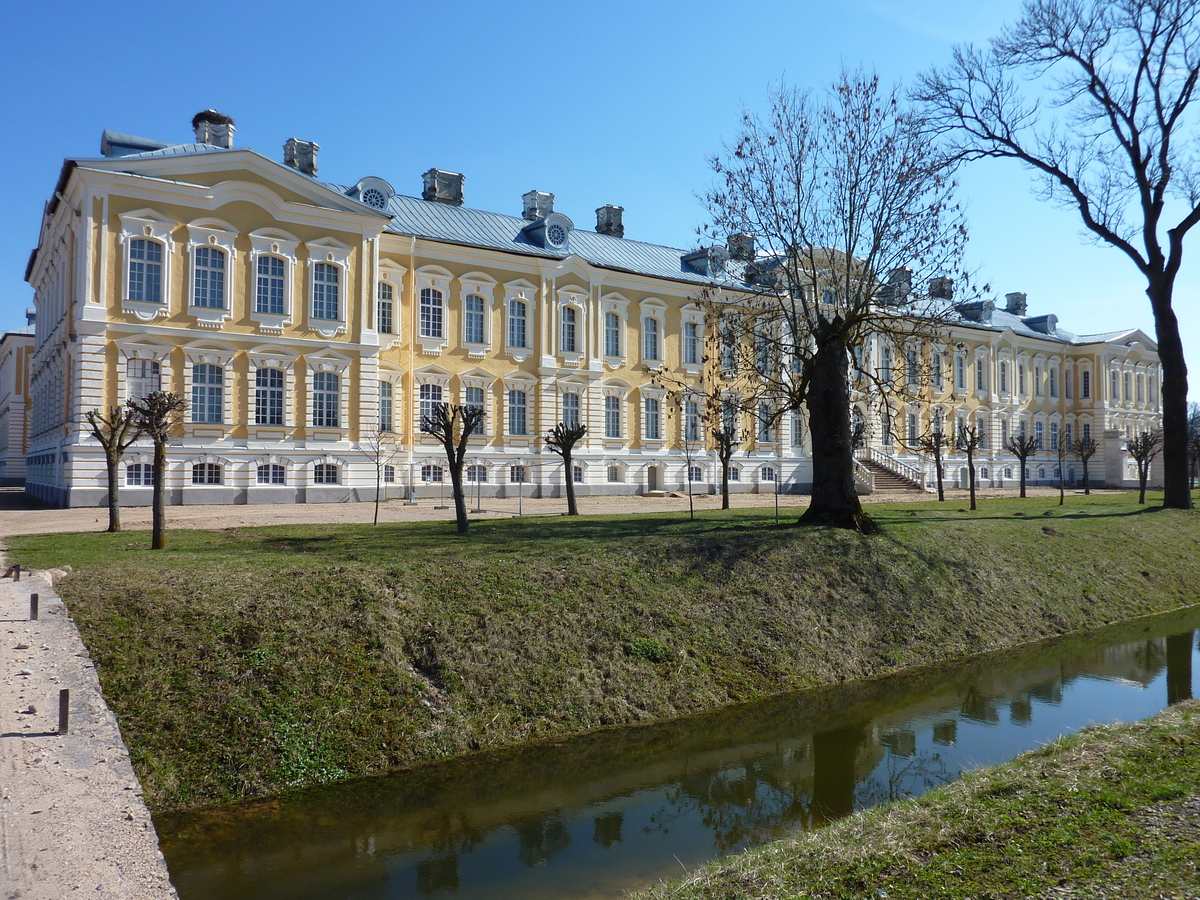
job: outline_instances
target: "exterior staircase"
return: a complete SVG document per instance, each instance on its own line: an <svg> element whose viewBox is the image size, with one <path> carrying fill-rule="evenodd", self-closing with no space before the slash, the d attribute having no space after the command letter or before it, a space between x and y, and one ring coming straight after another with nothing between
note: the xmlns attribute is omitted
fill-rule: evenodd
<svg viewBox="0 0 1200 900"><path fill-rule="evenodd" d="M879 463L869 459L858 460L874 475L874 489L875 493L892 492L914 492L925 493L924 487L913 480L911 480L892 471Z"/></svg>

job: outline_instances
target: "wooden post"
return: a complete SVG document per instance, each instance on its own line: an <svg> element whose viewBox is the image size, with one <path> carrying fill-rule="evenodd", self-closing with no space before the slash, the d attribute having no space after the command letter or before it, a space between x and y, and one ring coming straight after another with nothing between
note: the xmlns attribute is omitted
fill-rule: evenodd
<svg viewBox="0 0 1200 900"><path fill-rule="evenodd" d="M30 610L29 621L37 621L39 618L39 593L32 593L30 596Z"/></svg>
<svg viewBox="0 0 1200 900"><path fill-rule="evenodd" d="M70 693L69 689L61 689L59 693L59 717L58 734L64 734L68 733L69 727L69 705Z"/></svg>
<svg viewBox="0 0 1200 900"><path fill-rule="evenodd" d="M14 568L14 582L19 582L21 577L21 568L19 564L15 564L13 568Z"/></svg>

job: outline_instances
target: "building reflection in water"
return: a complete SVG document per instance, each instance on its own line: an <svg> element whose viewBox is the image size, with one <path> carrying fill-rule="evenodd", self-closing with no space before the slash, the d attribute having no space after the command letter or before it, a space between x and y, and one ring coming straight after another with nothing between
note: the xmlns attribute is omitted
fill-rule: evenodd
<svg viewBox="0 0 1200 900"><path fill-rule="evenodd" d="M1192 699L1193 695L1192 684L1192 650L1194 633L1188 632L1166 637L1167 701L1169 705Z"/></svg>

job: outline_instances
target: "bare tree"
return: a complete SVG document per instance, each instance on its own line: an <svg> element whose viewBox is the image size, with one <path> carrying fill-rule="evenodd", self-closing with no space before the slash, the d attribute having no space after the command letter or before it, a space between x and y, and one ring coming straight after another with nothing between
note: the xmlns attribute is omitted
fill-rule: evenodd
<svg viewBox="0 0 1200 900"><path fill-rule="evenodd" d="M1162 436L1157 432L1142 432L1127 441L1127 451L1134 459L1137 465L1139 484L1139 504L1144 504L1148 477L1151 463L1161 450Z"/></svg>
<svg viewBox="0 0 1200 900"><path fill-rule="evenodd" d="M572 459L574 447L587 433L587 426L578 422L571 423L559 422L546 435L544 441L547 448L561 457L563 461L566 493L568 504L568 516L578 516L578 511L574 485L573 459Z"/></svg>
<svg viewBox="0 0 1200 900"><path fill-rule="evenodd" d="M703 449L701 415L702 398L686 389L672 390L668 393L670 414L679 420L680 428L680 445L684 458L686 470L685 479L689 502L689 518L694 519L694 495L692 473L699 456Z"/></svg>
<svg viewBox="0 0 1200 900"><path fill-rule="evenodd" d="M910 446L915 449L930 456L934 459L938 497L939 502L944 502L944 459L946 451L953 448L953 444L949 437L942 430L940 422L935 422L933 430L926 433L917 438Z"/></svg>
<svg viewBox="0 0 1200 900"><path fill-rule="evenodd" d="M119 471L120 461L131 445L142 435L136 424L133 409L111 406L105 412L95 409L85 412L85 420L91 433L100 443L105 453L108 484L108 504L109 516L108 533L121 531L119 491L120 484Z"/></svg>
<svg viewBox="0 0 1200 900"><path fill-rule="evenodd" d="M1164 506L1191 509L1187 475L1187 370L1172 294L1182 262L1184 237L1200 220L1200 158L1194 152L1198 121L1191 107L1200 75L1200 7L1192 0L1027 0L1020 19L984 49L957 47L951 65L923 76L917 95L924 102L932 135L950 139L949 163L986 157L1015 159L1031 169L1040 180L1045 198L1077 211L1092 239L1124 252L1142 274L1154 316L1161 364L1165 465ZM1040 78L1036 91L1048 95L1048 103L1028 96L1020 83Z"/></svg>
<svg viewBox="0 0 1200 900"><path fill-rule="evenodd" d="M364 453L373 463L376 473L376 487L374 509L373 524L377 526L381 500L381 496L384 492L384 476L386 467L392 464L396 457L397 449L394 432L381 430L368 435L361 443L361 447Z"/></svg>
<svg viewBox="0 0 1200 900"><path fill-rule="evenodd" d="M1188 406L1188 446L1189 468L1189 487L1195 490L1196 480L1200 473L1200 403L1190 402Z"/></svg>
<svg viewBox="0 0 1200 900"><path fill-rule="evenodd" d="M1085 495L1090 495L1089 460L1098 452L1098 443L1092 438L1088 436L1074 440L1071 451L1080 458L1082 466L1082 474Z"/></svg>
<svg viewBox="0 0 1200 900"><path fill-rule="evenodd" d="M1026 498L1026 466L1028 458L1040 449L1040 443L1037 438L1031 435L1019 434L1008 440L1005 449L1017 457L1020 471L1020 498Z"/></svg>
<svg viewBox="0 0 1200 900"><path fill-rule="evenodd" d="M845 72L821 102L782 87L772 92L769 114L764 118L744 111L738 135L712 163L719 182L703 196L712 223L707 232L734 235L735 267L752 287L727 307L726 320L746 339L732 343L761 384L759 395L781 414L808 409L813 461L812 501L800 522L874 531L855 490L850 414L851 385L849 357L880 335L931 332L953 293L946 275L955 273L965 241L965 225L948 179L918 119L904 105L899 91L883 89L873 74ZM722 297L729 297L730 282L724 283Z"/></svg>
<svg viewBox="0 0 1200 900"><path fill-rule="evenodd" d="M976 470L974 458L975 451L983 445L983 437L977 425L968 426L963 423L957 430L955 441L955 448L966 455L970 494L970 508L973 512L977 509L976 492Z"/></svg>
<svg viewBox="0 0 1200 900"><path fill-rule="evenodd" d="M1062 506L1065 502L1065 495L1066 459L1070 452L1069 442L1063 438L1059 438L1055 447L1060 495L1059 505Z"/></svg>
<svg viewBox="0 0 1200 900"><path fill-rule="evenodd" d="M153 468L152 549L166 549L165 526L166 449L168 441L181 430L184 412L189 404L185 398L170 392L154 391L141 398L127 400L127 406L133 414L135 427L151 439L153 446Z"/></svg>
<svg viewBox="0 0 1200 900"><path fill-rule="evenodd" d="M453 497L455 506L457 531L460 535L468 532L467 508L463 483L463 468L469 440L481 427L486 414L483 407L472 405L453 405L437 402L429 414L422 415L420 425L421 432L435 437L441 442L446 453L451 476Z"/></svg>

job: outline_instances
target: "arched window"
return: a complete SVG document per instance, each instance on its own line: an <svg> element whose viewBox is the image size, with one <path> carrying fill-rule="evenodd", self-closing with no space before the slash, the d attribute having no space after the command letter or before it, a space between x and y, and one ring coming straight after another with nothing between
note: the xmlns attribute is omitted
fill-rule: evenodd
<svg viewBox="0 0 1200 900"><path fill-rule="evenodd" d="M619 357L621 353L620 328L620 318L616 312L607 312L605 316L605 355L611 357Z"/></svg>
<svg viewBox="0 0 1200 900"><path fill-rule="evenodd" d="M700 348L699 325L694 322L688 322L684 324L683 339L683 363L691 365L700 364Z"/></svg>
<svg viewBox="0 0 1200 900"><path fill-rule="evenodd" d="M561 311L562 316L561 323L561 352L566 353L577 353L577 310L570 306L564 306Z"/></svg>
<svg viewBox="0 0 1200 900"><path fill-rule="evenodd" d="M659 331L659 323L657 319L648 316L643 319L643 329L644 347L643 358L647 360L660 360Z"/></svg>
<svg viewBox="0 0 1200 900"><path fill-rule="evenodd" d="M326 372L315 372L313 376L313 426L318 427L339 427L340 419L340 402L339 379L337 374Z"/></svg>
<svg viewBox="0 0 1200 900"><path fill-rule="evenodd" d="M338 267L327 263L315 263L313 277L313 318L324 320L339 320L339 283L340 273Z"/></svg>
<svg viewBox="0 0 1200 900"><path fill-rule="evenodd" d="M394 465L389 465L385 464L383 467L382 479L384 483L394 483L396 480L396 469Z"/></svg>
<svg viewBox="0 0 1200 900"><path fill-rule="evenodd" d="M283 465L275 464L262 464L257 467L257 483L260 485L286 485L286 470Z"/></svg>
<svg viewBox="0 0 1200 900"><path fill-rule="evenodd" d="M614 465L607 467L607 481L610 483L619 483L623 480L621 474L621 467Z"/></svg>
<svg viewBox="0 0 1200 900"><path fill-rule="evenodd" d="M155 241L140 238L129 241L128 300L147 303L163 303L163 246Z"/></svg>
<svg viewBox="0 0 1200 900"><path fill-rule="evenodd" d="M509 390L509 433L513 435L527 435L527 398L525 390Z"/></svg>
<svg viewBox="0 0 1200 900"><path fill-rule="evenodd" d="M223 371L219 366L208 364L196 364L193 369L192 421L196 423L221 423L223 419Z"/></svg>
<svg viewBox="0 0 1200 900"><path fill-rule="evenodd" d="M508 346L515 348L527 348L527 306L525 302L518 300L510 300L508 315Z"/></svg>
<svg viewBox="0 0 1200 900"><path fill-rule="evenodd" d="M473 344L483 344L485 340L484 298L476 295L468 295L464 301L464 343Z"/></svg>
<svg viewBox="0 0 1200 900"><path fill-rule="evenodd" d="M152 486L153 482L153 468L152 464L137 463L126 466L126 486L133 487Z"/></svg>
<svg viewBox="0 0 1200 900"><path fill-rule="evenodd" d="M510 466L509 479L510 483L522 484L526 483L526 466L515 464Z"/></svg>
<svg viewBox="0 0 1200 900"><path fill-rule="evenodd" d="M262 314L281 315L285 314L285 261L279 257L263 255L258 257L256 265L256 288L255 311Z"/></svg>
<svg viewBox="0 0 1200 900"><path fill-rule="evenodd" d="M730 481L740 481L740 469L737 467L730 467L728 471L728 477Z"/></svg>
<svg viewBox="0 0 1200 900"><path fill-rule="evenodd" d="M377 329L380 333L387 334L394 333L394 288L389 282L379 282L377 289Z"/></svg>
<svg viewBox="0 0 1200 900"><path fill-rule="evenodd" d="M466 476L466 480L471 483L487 483L487 468L483 465L475 464L467 467Z"/></svg>
<svg viewBox="0 0 1200 900"><path fill-rule="evenodd" d="M379 381L379 432L392 432L394 427L393 386L390 381Z"/></svg>
<svg viewBox="0 0 1200 900"><path fill-rule="evenodd" d="M1034 435L1037 449L1041 450L1045 448L1044 439L1044 423L1040 421L1036 421L1034 428Z"/></svg>
<svg viewBox="0 0 1200 900"><path fill-rule="evenodd" d="M648 440L661 440L661 432L660 404L657 398L650 397L645 399L645 424L644 437Z"/></svg>
<svg viewBox="0 0 1200 900"><path fill-rule="evenodd" d="M222 482L222 468L219 464L211 463L200 463L192 465L192 483L196 485L220 485Z"/></svg>
<svg viewBox="0 0 1200 900"><path fill-rule="evenodd" d="M766 466L761 469L760 477L763 482L776 482L776 473L774 467Z"/></svg>
<svg viewBox="0 0 1200 900"><path fill-rule="evenodd" d="M255 425L281 426L284 424L284 372L278 369L265 368L256 370L255 381Z"/></svg>
<svg viewBox="0 0 1200 900"><path fill-rule="evenodd" d="M419 322L420 336L428 338L443 338L443 296L440 290L432 288L423 288L420 293L419 314Z"/></svg>
<svg viewBox="0 0 1200 900"><path fill-rule="evenodd" d="M1081 399L1090 399L1091 395L1091 384L1090 371L1085 370L1081 374L1081 388L1080 393Z"/></svg>
<svg viewBox="0 0 1200 900"><path fill-rule="evenodd" d="M322 485L339 484L339 469L337 465L326 463L319 463L314 466L314 484Z"/></svg>
<svg viewBox="0 0 1200 900"><path fill-rule="evenodd" d="M621 438L621 418L620 397L609 395L605 397L605 438Z"/></svg>
<svg viewBox="0 0 1200 900"><path fill-rule="evenodd" d="M691 466L688 471L689 475L689 481L694 482L699 482L703 481L703 474L701 466Z"/></svg>
<svg viewBox="0 0 1200 900"><path fill-rule="evenodd" d="M699 440L700 434L700 425L699 406L698 401L692 400L688 400L684 402L684 440L689 441L694 441Z"/></svg>
<svg viewBox="0 0 1200 900"><path fill-rule="evenodd" d="M1003 394L1008 394L1008 366L1006 361L1001 361L999 364L999 392Z"/></svg>
<svg viewBox="0 0 1200 900"><path fill-rule="evenodd" d="M161 390L160 365L152 360L134 358L127 361L127 398L132 399L142 399L152 392Z"/></svg>
<svg viewBox="0 0 1200 900"><path fill-rule="evenodd" d="M224 251L211 247L202 246L196 248L194 262L194 280L193 305L198 307L213 308L225 308L225 279L226 259Z"/></svg>
<svg viewBox="0 0 1200 900"><path fill-rule="evenodd" d="M433 417L438 404L443 403L443 390L441 386L436 384L421 384L419 388L418 431L421 423Z"/></svg>
<svg viewBox="0 0 1200 900"><path fill-rule="evenodd" d="M579 484L583 483L584 477L583 468L577 464L572 467L572 478L574 483Z"/></svg>
<svg viewBox="0 0 1200 900"><path fill-rule="evenodd" d="M442 465L430 464L426 464L421 466L421 481L429 483L441 483L444 478L444 471Z"/></svg>

